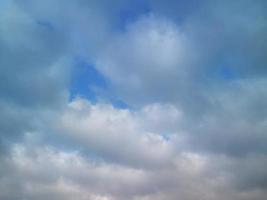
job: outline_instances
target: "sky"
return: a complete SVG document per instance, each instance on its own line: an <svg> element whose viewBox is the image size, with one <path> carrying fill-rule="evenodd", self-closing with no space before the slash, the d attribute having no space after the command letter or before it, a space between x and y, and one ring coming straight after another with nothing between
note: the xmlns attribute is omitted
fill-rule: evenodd
<svg viewBox="0 0 267 200"><path fill-rule="evenodd" d="M267 1L262 0L106 0L0 0L0 200L7 200L196 200L265 200L267 195L267 14Z"/></svg>

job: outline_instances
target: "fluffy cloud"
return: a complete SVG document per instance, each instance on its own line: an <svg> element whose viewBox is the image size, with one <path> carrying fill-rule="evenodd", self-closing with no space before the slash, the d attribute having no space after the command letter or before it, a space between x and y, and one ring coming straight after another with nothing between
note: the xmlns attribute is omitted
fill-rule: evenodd
<svg viewBox="0 0 267 200"><path fill-rule="evenodd" d="M174 95L181 99L184 97L185 87L190 87L191 83L186 80L192 80L192 69L198 60L198 56L186 34L181 30L171 21L157 17L151 14L143 17L131 25L128 26L126 32L118 35L111 39L110 42L101 54L96 62L96 67L104 74L111 79L111 82L119 89L118 93L123 96L126 100L132 103L138 102L159 101L172 101ZM173 94L173 90L178 91ZM160 91L161 95L158 95Z"/></svg>
<svg viewBox="0 0 267 200"><path fill-rule="evenodd" d="M173 144L164 138L164 134L169 134L174 123L179 123L179 111L174 108L170 109L169 105L154 105L148 106L141 110L132 112L125 109L115 109L112 105L99 104L93 105L85 100L77 99L70 104L68 109L61 115L59 120L55 121L58 128L58 132L68 136L83 146L92 153L93 152L103 156L111 161L119 162L139 166L146 166L155 167L158 165L164 165L170 161L173 154ZM166 126L170 125L170 129L160 130L166 132L153 132L155 128L152 124L157 123L163 123L164 121ZM166 117L171 117L166 123ZM157 116L153 115L155 114L160 114Z"/></svg>
<svg viewBox="0 0 267 200"><path fill-rule="evenodd" d="M266 198L267 132L266 87L266 22L265 1L205 1L201 3L193 1L148 1L143 4L135 4L143 8L132 8L133 3L126 1L86 1L64 2L64 10L60 0L52 1L9 1L5 0L0 2L0 182L0 198L5 200L22 199L64 199L121 200L180 199L184 200L203 199L262 200ZM75 66L77 57L90 64L103 76L108 85L105 91L96 92L97 101L93 102L85 97L68 98L72 70ZM123 109L115 106L110 102L110 95L128 104Z"/></svg>
<svg viewBox="0 0 267 200"><path fill-rule="evenodd" d="M262 181L265 180L250 173L250 168L255 169L256 164L253 160L239 161L221 157L207 157L199 154L191 153L181 153L172 158L173 164L161 169L140 169L103 162L97 162L93 160L84 158L77 152L69 151L60 151L50 146L45 146L34 148L25 146L20 144L13 147L9 156L1 159L1 174L0 185L1 193L0 197L4 199L14 199L18 198L33 199L44 199L48 198L55 199L126 199L161 199L163 198L174 199L178 196L183 199L188 200L197 198L210 199L251 199L264 199L265 191L258 188L255 190L251 190L251 185L247 185L250 189L243 190L233 185L233 180L242 180L236 185L243 186L243 182L252 183L255 187L255 180ZM247 173L247 177L240 177L240 179L232 178L240 173L239 164L241 164L243 169L240 174ZM234 172L229 174L229 169Z"/></svg>
<svg viewBox="0 0 267 200"><path fill-rule="evenodd" d="M167 14L161 6L163 2L158 1L151 5L155 9L153 13L144 14L127 26L124 32L116 34L112 34L109 40L97 57L96 68L108 77L113 85L114 89L121 98L132 104L137 105L155 102L171 102L181 106L187 112L197 115L204 113L214 106L209 98L218 95L213 93L213 86L219 90L224 90L229 79L239 79L254 78L265 76L266 55L266 45L265 47L267 17L263 9L265 2L259 0L253 4L249 1L242 1L222 3L218 1L206 1L199 5L200 9L196 9L196 7L188 8L190 14L171 12ZM176 10L188 4L183 2L171 2L171 6L167 6L168 11ZM191 1L190 6L198 3ZM183 18L178 20L177 16ZM248 13L245 17L244 12Z"/></svg>
<svg viewBox="0 0 267 200"><path fill-rule="evenodd" d="M1 169L2 177L0 181L1 194L1 198L8 199L15 199L19 197L24 199L43 199L47 198L56 199L73 199L77 198L82 199L121 199L150 198L154 196L158 198L163 195L171 196L179 190L184 199L188 199L192 196L201 194L206 195L200 190L209 185L211 180L208 180L204 183L200 184L201 177L205 170L206 160L200 156L192 154L183 154L176 158L173 166L159 170L145 170L105 163L98 163L86 159L82 157L76 152L61 152L50 147L40 147L32 149L21 145L16 145L12 150L10 156L2 159L2 165ZM190 194L189 188L193 189L193 195Z"/></svg>

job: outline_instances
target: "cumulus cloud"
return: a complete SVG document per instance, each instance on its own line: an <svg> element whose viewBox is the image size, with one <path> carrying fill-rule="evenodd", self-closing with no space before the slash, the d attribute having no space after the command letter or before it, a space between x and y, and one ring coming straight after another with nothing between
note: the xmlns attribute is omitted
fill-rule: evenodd
<svg viewBox="0 0 267 200"><path fill-rule="evenodd" d="M64 199L121 200L180 199L184 200L203 199L262 200L266 198L267 132L266 87L266 32L267 16L265 11L266 1L204 1L200 3L196 1L148 1L134 4L129 1L64 1L2 0L0 4L0 176L0 200L27 199ZM89 96L73 96L70 90L74 67L78 67L77 60L87 63L86 67L91 67L104 78L107 86L103 91L96 90L96 100L92 100ZM118 99L125 103L125 107L116 106L112 98ZM92 81L97 77L89 76Z"/></svg>
<svg viewBox="0 0 267 200"><path fill-rule="evenodd" d="M61 115L59 120L55 121L58 128L58 132L68 136L91 151L103 156L111 161L126 163L138 166L149 165L150 167L154 167L158 165L164 165L170 161L173 154L174 147L172 143L164 138L164 133L158 132L153 132L154 130L153 124L165 122L165 116L173 117L164 125L170 124L171 125L178 121L178 111L174 109L166 110L167 105L150 105L139 111L132 112L125 109L117 109L110 105L100 104L93 105L85 100L77 99L70 104L68 109ZM158 113L148 112L148 110L153 110ZM154 114L160 114L156 119ZM168 135L168 129L164 129Z"/></svg>
<svg viewBox="0 0 267 200"><path fill-rule="evenodd" d="M102 199L122 199L127 198L131 199L142 198L151 198L154 196L158 198L163 195L175 195L177 188L183 192L182 195L184 199L189 199L191 195L188 186L195 191L193 195L205 194L201 190L210 180L205 183L200 184L201 177L205 170L206 160L200 156L192 154L182 154L174 159L175 163L173 166L159 170L158 169L152 170L137 169L108 163L97 163L94 161L83 158L76 152L62 152L50 147L40 147L32 149L21 145L15 145L10 154L10 156L3 159L1 171L3 175L0 182L1 194L1 198L8 199L24 198L31 199L43 199L47 198L56 199ZM4 174L5 171L9 171L9 174Z"/></svg>
<svg viewBox="0 0 267 200"><path fill-rule="evenodd" d="M126 199L161 199L163 198L174 199L178 196L183 199L194 199L198 197L205 199L247 199L251 198L256 199L264 199L265 190L247 191L232 189L233 185L229 181L235 173L229 175L229 169L230 167L237 166L236 162L245 166L244 171L248 172L250 167L254 168L255 165L250 162L224 161L228 158L210 158L199 154L191 153L184 153L178 154L173 159L173 165L160 169L140 169L103 162L97 162L83 157L77 152L69 152L57 150L50 146L44 146L33 149L24 145L18 144L13 147L8 157L2 158L1 163L1 169L2 177L0 181L1 194L1 198L8 199L24 198L27 199L44 199L48 198L55 199ZM223 159L224 163L220 163L220 170L218 172L218 161L222 161ZM250 179L250 173L247 177L255 183L256 178ZM221 168L221 164L228 168L223 170ZM231 169L237 173L239 169ZM244 183L243 177L240 183ZM212 162L217 161L215 165Z"/></svg>
<svg viewBox="0 0 267 200"><path fill-rule="evenodd" d="M192 76L191 72L198 59L198 55L187 36L176 24L169 20L151 15L142 17L132 24L128 26L125 32L111 39L110 42L101 54L96 62L96 67L108 77L110 78L115 87L119 89L118 93L124 97L128 101L132 103L136 102L159 101L168 101L173 100L173 95L183 98L184 90L192 84L186 80L191 80ZM158 95L159 91L163 95ZM172 90L178 91L173 93ZM185 81L188 85L184 85Z"/></svg>

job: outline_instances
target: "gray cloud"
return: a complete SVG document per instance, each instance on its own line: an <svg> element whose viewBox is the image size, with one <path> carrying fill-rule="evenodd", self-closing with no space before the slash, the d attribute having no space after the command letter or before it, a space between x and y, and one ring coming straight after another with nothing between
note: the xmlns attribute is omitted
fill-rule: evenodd
<svg viewBox="0 0 267 200"><path fill-rule="evenodd" d="M0 106L1 110L0 117L0 142L4 149L8 143L21 139L26 132L35 129L41 117L41 113L47 109L57 109L62 103L66 102L67 93L66 86L68 82L69 60L67 56L68 52L68 45L65 37L57 31L41 25L26 12L23 11L17 4L12 1L1 2L0 37Z"/></svg>
<svg viewBox="0 0 267 200"><path fill-rule="evenodd" d="M253 170L257 164L250 159L241 161L233 160L226 158L210 158L199 154L189 153L178 154L173 160L173 165L162 169L146 170L105 163L96 163L92 160L85 159L76 152L59 151L49 146L40 147L32 149L23 145L16 145L12 150L10 156L3 159L1 167L2 177L0 181L1 197L5 199L15 199L19 197L29 199L43 199L47 198L56 199L72 199L76 198L83 199L160 199L165 198L174 199L178 196L183 199L188 200L200 197L204 199L259 199L263 199L266 194L266 190L237 190L231 181L232 175L239 176L239 167L236 163L241 164L244 168L241 172L249 172L247 178L255 182L255 175L249 177L251 174L250 166ZM222 171L221 165L229 167L226 171ZM220 172L216 167L220 161ZM243 173L242 173L241 180L243 185L244 181ZM229 170L233 172L229 175ZM8 174L3 172L13 172ZM231 169L232 166L237 167Z"/></svg>
<svg viewBox="0 0 267 200"><path fill-rule="evenodd" d="M190 132L196 146L201 146L212 151L236 155L252 152L266 152L265 121L266 117L265 100L266 93L264 89L266 85L264 67L266 63L265 57L260 55L266 54L264 43L266 36L266 15L263 11L264 2L259 1L252 5L251 1L227 3L215 2L205 2L195 13L191 13L180 23L176 23L171 19L165 18L160 15L160 10L155 10L153 14L149 14L141 17L127 27L126 31L113 37L98 58L96 67L111 79L115 89L122 98L134 105L140 105L153 102L166 102L175 104L186 116L184 122L186 132ZM244 10L247 14L243 15Z"/></svg>
<svg viewBox="0 0 267 200"><path fill-rule="evenodd" d="M124 99L133 104L149 103L153 101L174 102L195 115L203 113L214 106L206 97L216 95L210 92L213 86L219 86L218 90L223 90L227 85L227 79L237 79L261 77L265 74L264 70L266 63L265 55L266 51L265 43L266 37L266 15L263 9L265 4L262 0L254 3L247 1L226 2L213 1L207 1L197 7L190 8L187 14L173 12L167 19L165 16L166 12L158 7L156 2L154 11L150 14L142 16L126 28L125 32L112 36L98 59L96 67L111 79L117 92ZM165 8L170 10L179 9L182 3L171 3L175 5ZM177 15L183 18L178 22L174 20Z"/></svg>
<svg viewBox="0 0 267 200"><path fill-rule="evenodd" d="M267 139L265 134L266 130L266 118L267 114L265 109L266 105L264 100L266 96L265 88L266 80L254 79L244 81L230 81L231 89L228 89L215 96L210 97L217 106L207 114L197 121L193 127L190 123L186 126L191 130L192 134L191 138L195 147L200 146L205 149L211 150L213 152L218 152L236 156L245 155L251 153L266 153L266 143Z"/></svg>
<svg viewBox="0 0 267 200"><path fill-rule="evenodd" d="M0 198L5 200L26 199L84 199L101 200L140 199L145 200L156 199L180 199L184 200L203 199L262 200L266 198L266 161L267 145L266 74L266 24L265 1L178 1L171 1L167 4L162 1L147 1L148 12L144 12L118 27L120 15L131 3L126 1L85 1L81 0L73 2L57 1L28 1L4 1L0 3L0 152ZM74 56L81 57L91 64L108 79L109 86L107 93L99 94L101 101L93 103L85 99L77 98L68 103L68 90ZM129 104L130 108L120 109L108 104L106 98L110 93Z"/></svg>
<svg viewBox="0 0 267 200"><path fill-rule="evenodd" d="M1 9L1 60L1 99L25 106L31 105L30 106L51 104L55 102L63 95L62 89L65 85L66 79L67 64L64 61L67 47L66 40L56 31L40 25L37 21L21 9L11 1Z"/></svg>

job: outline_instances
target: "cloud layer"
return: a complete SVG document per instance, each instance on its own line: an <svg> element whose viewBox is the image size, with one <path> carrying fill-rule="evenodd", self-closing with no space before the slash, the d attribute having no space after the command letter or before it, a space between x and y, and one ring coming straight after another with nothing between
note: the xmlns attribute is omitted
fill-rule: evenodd
<svg viewBox="0 0 267 200"><path fill-rule="evenodd" d="M0 183L0 199L7 200L23 199L96 200L161 200L165 199L174 200L212 199L221 200L264 200L267 194L267 111L266 44L267 26L266 1L225 1L163 1L88 1L82 0L67 2L59 0L39 1L28 0L24 1L5 0L0 2ZM73 78L79 83L79 78L74 75L76 71L81 69L81 62L85 68L94 72L87 75L88 82L82 80L83 86L77 86L75 95L71 90ZM81 88L90 90L93 97L84 92Z"/></svg>

